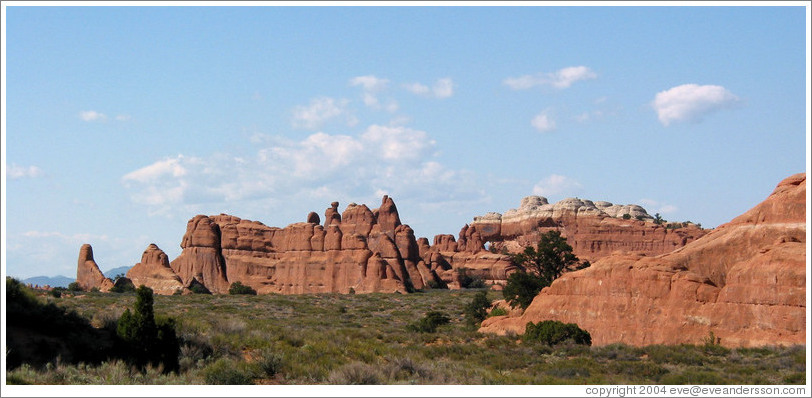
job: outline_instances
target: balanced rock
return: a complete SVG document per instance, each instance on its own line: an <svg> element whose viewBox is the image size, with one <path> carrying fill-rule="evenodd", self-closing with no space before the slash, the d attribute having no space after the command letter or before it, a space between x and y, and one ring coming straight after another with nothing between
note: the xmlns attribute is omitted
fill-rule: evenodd
<svg viewBox="0 0 812 398"><path fill-rule="evenodd" d="M479 331L493 333L523 333L526 323L551 320L574 323L590 332L594 345L621 343L636 345L663 344L700 344L712 332L727 347L804 344L806 336L806 174L797 174L783 180L766 200L735 219L669 253L655 257L631 253L610 255L598 260L587 269L564 274L541 292L521 316L493 317L484 321Z"/></svg>

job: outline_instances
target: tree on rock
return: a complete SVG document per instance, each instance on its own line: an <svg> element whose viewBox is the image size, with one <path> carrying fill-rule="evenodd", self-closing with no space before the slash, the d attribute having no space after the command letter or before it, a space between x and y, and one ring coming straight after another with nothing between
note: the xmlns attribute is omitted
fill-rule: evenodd
<svg viewBox="0 0 812 398"><path fill-rule="evenodd" d="M587 260L580 264L578 257L572 253L573 249L561 235L559 231L553 230L541 235L536 247L528 246L521 253L510 255L513 262L523 267L526 271L511 274L503 291L504 297L512 307L520 306L525 310L541 289L548 286L564 272L582 269L591 265Z"/></svg>

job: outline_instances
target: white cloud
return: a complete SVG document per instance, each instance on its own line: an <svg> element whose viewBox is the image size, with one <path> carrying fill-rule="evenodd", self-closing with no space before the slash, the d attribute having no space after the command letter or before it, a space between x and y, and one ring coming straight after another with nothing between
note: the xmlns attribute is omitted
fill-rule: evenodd
<svg viewBox="0 0 812 398"><path fill-rule="evenodd" d="M418 95L428 95L431 93L431 89L427 86L420 83L413 83L409 84L404 84L403 86L406 90Z"/></svg>
<svg viewBox="0 0 812 398"><path fill-rule="evenodd" d="M432 92L436 98L447 98L453 96L454 90L454 84L451 78L444 78L438 79L432 88Z"/></svg>
<svg viewBox="0 0 812 398"><path fill-rule="evenodd" d="M388 99L385 105L381 103L381 101L378 95L388 88L389 83L388 79L379 78L373 75L368 75L364 76L360 76L350 79L350 86L360 86L362 89L362 96L364 104L373 109L384 109L390 112L395 112L399 107L398 103L393 99Z"/></svg>
<svg viewBox="0 0 812 398"><path fill-rule="evenodd" d="M537 129L538 131L543 133L548 132L554 131L556 128L556 124L554 120L550 116L546 110L545 110L534 117L531 121L531 125Z"/></svg>
<svg viewBox="0 0 812 398"><path fill-rule="evenodd" d="M357 119L347 111L347 105L350 100L344 99L337 100L327 97L320 97L311 100L309 106L299 106L294 109L293 114L293 127L307 129L319 129L327 120L338 118L343 116L348 126L357 123Z"/></svg>
<svg viewBox="0 0 812 398"><path fill-rule="evenodd" d="M158 161L152 164L129 173L121 178L125 181L150 182L158 179L165 175L170 175L173 177L180 177L186 175L186 169L179 163L184 159L183 155L179 155L176 157Z"/></svg>
<svg viewBox="0 0 812 398"><path fill-rule="evenodd" d="M573 195L582 189L582 185L578 182L568 177L555 174L553 174L538 182L533 188L533 195L550 196Z"/></svg>
<svg viewBox="0 0 812 398"><path fill-rule="evenodd" d="M666 214L677 212L679 210L676 206L655 200L643 198L638 202L645 207L650 215L653 215L657 213Z"/></svg>
<svg viewBox="0 0 812 398"><path fill-rule="evenodd" d="M92 110L87 111L81 111L79 115L82 120L87 122L98 121L103 121L107 119L107 117L105 114Z"/></svg>
<svg viewBox="0 0 812 398"><path fill-rule="evenodd" d="M696 123L702 121L704 117L716 111L735 105L740 99L722 86L712 85L685 84L657 93L652 105L658 115L659 120L665 127L674 122L692 122Z"/></svg>
<svg viewBox="0 0 812 398"><path fill-rule="evenodd" d="M441 78L436 81L431 88L428 86L418 82L402 85L406 90L414 94L424 96L428 96L436 98L448 98L454 95L454 84L452 78Z"/></svg>
<svg viewBox="0 0 812 398"><path fill-rule="evenodd" d="M512 89L517 90L523 90L538 86L548 85L560 89L568 88L575 82L583 80L588 80L597 78L597 74L589 68L585 66L574 66L563 68L553 73L538 73L534 75L525 75L518 77L505 79L503 83Z"/></svg>
<svg viewBox="0 0 812 398"><path fill-rule="evenodd" d="M13 164L6 169L6 176L11 179L32 178L42 177L44 174L40 168L36 166L21 166Z"/></svg>
<svg viewBox="0 0 812 398"><path fill-rule="evenodd" d="M301 140L291 140L278 137L262 141L265 145L252 156L236 156L221 154L198 158L180 155L155 162L123 176L122 183L130 192L131 200L146 207L151 214L187 214L211 208L218 212L233 206L262 208L263 215L273 206L289 206L308 201L349 197L353 201L374 205L377 192L387 192L400 198L427 197L432 203L481 200L484 193L476 189L478 182L469 172L448 169L435 158L435 142L426 132L402 126L371 125L358 135L315 133Z"/></svg>

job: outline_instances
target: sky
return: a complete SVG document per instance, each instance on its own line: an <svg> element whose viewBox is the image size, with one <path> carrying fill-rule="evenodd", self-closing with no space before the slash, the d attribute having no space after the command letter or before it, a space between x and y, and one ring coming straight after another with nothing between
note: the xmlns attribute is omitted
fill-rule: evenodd
<svg viewBox="0 0 812 398"><path fill-rule="evenodd" d="M384 194L393 197L403 221L420 237L456 233L475 216L516 208L525 195L544 195L551 203L570 197L640 205L670 221L691 221L715 228L763 201L782 178L808 170L808 2L803 6L610 7L508 6L395 7L43 6L4 2L3 137L4 274L22 278L74 274L80 245L90 243L102 271L136 264L149 243L156 243L172 259L178 256L187 221L197 214L230 214L280 228L304 220L311 210L322 216L333 201L378 207Z"/></svg>

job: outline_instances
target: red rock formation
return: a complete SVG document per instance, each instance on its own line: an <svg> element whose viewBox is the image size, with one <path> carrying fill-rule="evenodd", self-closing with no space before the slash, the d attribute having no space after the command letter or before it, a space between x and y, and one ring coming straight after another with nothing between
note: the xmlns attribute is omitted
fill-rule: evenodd
<svg viewBox="0 0 812 398"><path fill-rule="evenodd" d="M490 333L523 332L527 323L550 319L575 323L591 333L593 344L602 345L618 342L635 345L688 343L699 344L712 331L725 347L804 344L806 331L806 174L796 174L782 181L766 200L744 214L670 253L654 257L637 254L618 254L598 260L589 268L563 275L538 295L521 317L491 317L482 324L481 331Z"/></svg>
<svg viewBox="0 0 812 398"><path fill-rule="evenodd" d="M187 230L181 243L182 253L170 263L171 268L183 281L184 286L188 286L195 280L205 286L213 293L227 293L229 286L226 277L225 264L222 255L222 243L239 247L251 248L254 243L250 235L240 240L238 236L228 235L225 242L221 242L221 230L217 223L207 216L199 215L191 219L187 224ZM230 218L230 216L220 215L221 220Z"/></svg>
<svg viewBox="0 0 812 398"><path fill-rule="evenodd" d="M470 227L475 227L482 242L490 242L496 251L506 250L519 253L526 246L535 245L541 235L551 230L559 230L573 248L573 252L582 260L594 261L618 251L640 253L650 256L668 253L708 233L692 223L676 229L653 223L653 219L642 207L635 205L616 205L602 201L595 202L573 198L565 199L555 204L549 204L545 197L531 196L523 199L519 208L510 210L503 215L491 213L475 218ZM466 247L470 252L471 239L476 239L473 233L463 228L459 242L463 242L462 233L466 231ZM622 218L628 213L629 219ZM480 244L474 241L473 246Z"/></svg>
<svg viewBox="0 0 812 398"><path fill-rule="evenodd" d="M76 281L83 290L88 291L95 287L104 292L109 291L113 286L113 281L103 275L94 259L91 245L85 243L80 249L78 260Z"/></svg>
<svg viewBox="0 0 812 398"><path fill-rule="evenodd" d="M177 291L183 291L184 286L182 280L171 268L167 255L159 248L154 244L150 244L143 254L141 261L134 266L127 272L126 276L132 283L136 287L143 285L150 287L155 294L168 295L174 294Z"/></svg>
<svg viewBox="0 0 812 398"><path fill-rule="evenodd" d="M430 282L439 284L439 277L424 263L412 229L401 224L397 209L390 197L384 196L381 206L374 213L365 205L350 204L340 216L337 201L325 212L325 226L318 225L318 220L311 212L306 223L296 223L283 228L268 227L261 223L227 215L211 216L196 216L189 221L182 245L183 251L179 257L171 262L171 267L180 277L185 287L193 282L200 283L214 293L225 293L231 283L238 281L255 289L259 293L299 293L348 292L352 290L358 293L377 292L406 292L411 287L422 288Z"/></svg>

